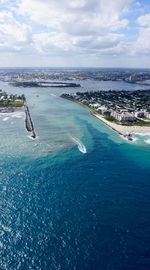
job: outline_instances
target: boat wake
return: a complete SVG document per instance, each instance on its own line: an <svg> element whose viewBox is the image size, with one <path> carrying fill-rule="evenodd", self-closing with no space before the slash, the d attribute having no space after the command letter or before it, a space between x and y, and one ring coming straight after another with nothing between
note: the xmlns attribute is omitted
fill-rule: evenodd
<svg viewBox="0 0 150 270"><path fill-rule="evenodd" d="M6 117L1 120L5 121L8 121L10 118L11 117Z"/></svg>
<svg viewBox="0 0 150 270"><path fill-rule="evenodd" d="M31 140L37 140L39 138L37 137L35 138L29 135L27 137Z"/></svg>
<svg viewBox="0 0 150 270"><path fill-rule="evenodd" d="M74 137L70 136L72 140L78 147L79 151L83 153L83 154L87 153L87 151L85 145L78 139Z"/></svg>
<svg viewBox="0 0 150 270"><path fill-rule="evenodd" d="M150 144L150 139L147 139L143 141L146 142L144 143Z"/></svg>

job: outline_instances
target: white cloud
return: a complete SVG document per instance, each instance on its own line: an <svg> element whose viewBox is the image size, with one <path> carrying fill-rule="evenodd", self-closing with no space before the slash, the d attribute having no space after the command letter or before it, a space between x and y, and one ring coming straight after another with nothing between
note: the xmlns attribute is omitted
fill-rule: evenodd
<svg viewBox="0 0 150 270"><path fill-rule="evenodd" d="M150 13L147 14L142 16L140 16L137 20L138 24L143 27L150 27Z"/></svg>
<svg viewBox="0 0 150 270"><path fill-rule="evenodd" d="M80 37L76 37L74 44L78 46L79 47L85 47L98 50L116 46L122 39L124 35L118 34L110 33L112 34L108 34L101 36L97 36L94 40L92 36L89 36L84 38Z"/></svg>
<svg viewBox="0 0 150 270"><path fill-rule="evenodd" d="M80 52L80 50L88 50L88 54L94 50L104 50L118 45L123 38L123 35L114 32L120 29L125 28L128 24L128 20L122 17L128 9L130 5L135 0L117 0L113 1L107 0L69 0L58 1L52 0L21 0L18 5L18 10L19 14L29 17L34 23L48 27L50 33L39 33L33 36L35 46L39 51L48 53L52 50L56 51L60 50L60 52L64 50L66 52L70 50Z"/></svg>
<svg viewBox="0 0 150 270"><path fill-rule="evenodd" d="M71 36L65 33L60 33L53 32L55 33L42 33L33 35L33 39L35 48L41 53L43 54L45 53L50 55L58 53L59 54L71 54L75 53L80 54L84 53L89 55L95 53L110 53L111 50L115 50L115 53L120 53L121 49L119 49L121 45L120 45L123 38L123 35L119 34L114 34L114 33L96 37L93 40L93 36L83 36L85 37L78 36Z"/></svg>
<svg viewBox="0 0 150 270"><path fill-rule="evenodd" d="M58 1L54 0L0 0L1 7L0 14L0 51L13 54L17 60L20 56L18 51L22 51L24 55L24 59L26 62L29 55L29 63L31 58L37 63L38 59L45 59L42 61L49 61L46 59L57 59L58 63L60 57L62 62L71 61L79 61L85 58L85 62L93 58L95 62L98 57L112 60L110 56L124 57L125 61L129 56L133 57L137 55L144 55L148 56L150 52L150 13L144 15L144 11L142 1L130 0L62 0ZM134 20L132 15L134 12ZM141 17L141 11L143 15Z"/></svg>
<svg viewBox="0 0 150 270"><path fill-rule="evenodd" d="M35 22L49 27L59 31L62 31L74 35L84 35L90 33L99 33L103 32L107 30L114 30L128 26L128 19L122 19L121 17L128 8L133 1L134 0L117 0L113 1L107 0L81 0L83 1L76 0L72 1L66 0L62 1L48 0L43 1L41 0L22 0L19 4L19 10L20 14L28 16Z"/></svg>
<svg viewBox="0 0 150 270"><path fill-rule="evenodd" d="M0 49L4 50L8 49L13 50L19 50L24 46L29 44L31 40L31 28L28 26L24 24L21 24L14 18L12 13L8 11L2 11L4 12L0 12Z"/></svg>
<svg viewBox="0 0 150 270"><path fill-rule="evenodd" d="M144 15L139 17L137 20L137 22L139 26L139 31L137 41L132 44L132 48L133 54L149 54L150 52L150 13Z"/></svg>
<svg viewBox="0 0 150 270"><path fill-rule="evenodd" d="M137 42L137 48L140 52L145 53L150 53L150 27L146 27L148 28L140 29L139 36Z"/></svg>
<svg viewBox="0 0 150 270"><path fill-rule="evenodd" d="M59 33L53 32L55 33L46 33L34 34L33 37L34 45L37 50L41 53L55 54L53 53L58 52L60 53L63 52L68 52L73 51L73 47L72 42L70 38L67 34L63 33Z"/></svg>

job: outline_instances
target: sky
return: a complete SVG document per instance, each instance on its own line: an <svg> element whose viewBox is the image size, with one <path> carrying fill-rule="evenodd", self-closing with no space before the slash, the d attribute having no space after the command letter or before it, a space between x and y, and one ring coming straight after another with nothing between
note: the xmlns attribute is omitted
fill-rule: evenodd
<svg viewBox="0 0 150 270"><path fill-rule="evenodd" d="M150 0L141 0L137 1L133 0L56 0L0 0L0 67L127 67L150 68Z"/></svg>

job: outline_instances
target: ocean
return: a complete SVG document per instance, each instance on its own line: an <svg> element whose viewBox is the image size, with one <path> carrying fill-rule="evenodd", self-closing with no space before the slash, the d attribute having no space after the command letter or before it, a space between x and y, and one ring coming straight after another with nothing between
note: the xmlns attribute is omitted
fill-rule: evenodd
<svg viewBox="0 0 150 270"><path fill-rule="evenodd" d="M150 135L141 136L137 134L133 143L124 140L104 124L94 117L86 110L78 104L60 98L61 92L70 92L91 90L126 89L136 89L137 86L121 82L103 82L81 81L81 89L66 88L13 88L5 82L0 82L0 88L10 93L25 93L32 117L37 135L37 140L31 140L24 126L24 112L9 114L0 114L0 206L0 269L5 270L105 270L150 270L150 151Z"/></svg>

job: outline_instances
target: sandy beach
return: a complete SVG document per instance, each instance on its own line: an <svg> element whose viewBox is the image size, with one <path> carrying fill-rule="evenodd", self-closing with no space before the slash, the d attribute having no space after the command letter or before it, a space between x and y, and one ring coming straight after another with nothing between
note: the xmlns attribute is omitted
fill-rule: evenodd
<svg viewBox="0 0 150 270"><path fill-rule="evenodd" d="M146 134L150 134L150 126L122 126L115 123L111 122L107 120L103 117L98 114L94 113L92 113L95 117L102 121L111 128L115 131L119 133L121 135L125 135L129 133L133 133Z"/></svg>
<svg viewBox="0 0 150 270"><path fill-rule="evenodd" d="M129 133L132 134L141 134L145 135L149 134L150 136L150 126L127 126L119 125L113 122L111 122L107 120L102 116L101 115L94 112L86 105L85 105L82 103L78 101L72 100L68 100L79 104L90 111L91 114L106 124L106 125L119 134L125 136L123 135L128 135Z"/></svg>

